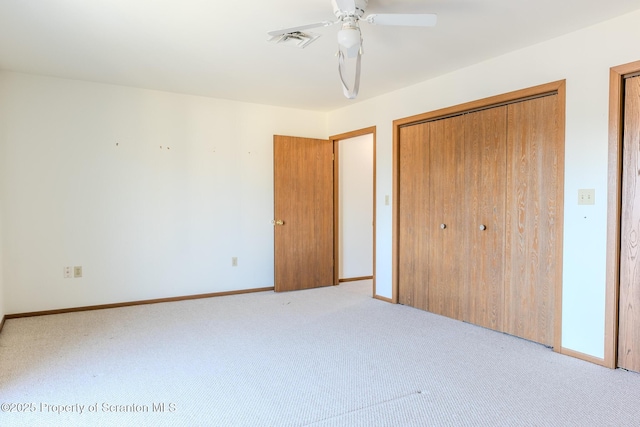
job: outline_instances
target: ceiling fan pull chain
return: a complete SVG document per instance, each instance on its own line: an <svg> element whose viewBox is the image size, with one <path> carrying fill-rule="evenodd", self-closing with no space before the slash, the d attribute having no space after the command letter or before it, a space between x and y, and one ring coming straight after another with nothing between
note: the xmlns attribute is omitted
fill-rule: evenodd
<svg viewBox="0 0 640 427"><path fill-rule="evenodd" d="M344 56L343 52L341 50L338 52L339 64L339 74L340 78L343 88L344 95L349 99L356 99L359 89L360 79L361 53L359 49L356 62L356 72L354 84L353 88L349 89L348 85L345 81L343 74Z"/></svg>

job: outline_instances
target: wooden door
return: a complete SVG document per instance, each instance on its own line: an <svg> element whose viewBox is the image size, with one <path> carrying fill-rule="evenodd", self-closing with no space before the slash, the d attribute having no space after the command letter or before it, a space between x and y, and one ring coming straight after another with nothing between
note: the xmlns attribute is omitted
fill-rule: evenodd
<svg viewBox="0 0 640 427"><path fill-rule="evenodd" d="M625 79L624 125L623 138L622 198L620 242L620 274L618 356L618 366L625 369L640 372L640 179L637 174L640 169L640 77L634 77Z"/></svg>
<svg viewBox="0 0 640 427"><path fill-rule="evenodd" d="M398 277L399 303L428 311L428 284L429 280L428 269L430 233L429 206L430 193L429 188L429 136L430 126L428 122L400 128L399 148L398 149L399 177L398 211L399 215L398 240Z"/></svg>
<svg viewBox="0 0 640 427"><path fill-rule="evenodd" d="M461 282L464 301L462 320L498 331L503 331L504 297L504 255L506 172L506 146L507 106L502 106L475 112L465 115L464 184L464 201L462 205L465 215L463 234L465 242L461 256L461 263L466 266Z"/></svg>
<svg viewBox="0 0 640 427"><path fill-rule="evenodd" d="M505 294L505 332L549 346L554 346L554 328L555 292L561 281L562 195L563 177L560 172L562 156L558 120L558 95L553 95L515 103L508 106L507 175L506 251L507 259L505 270L506 283Z"/></svg>
<svg viewBox="0 0 640 427"><path fill-rule="evenodd" d="M277 222L274 226L274 278L276 291L285 291L305 289L333 285L334 278L333 245L333 144L327 140L281 136L274 136L274 218Z"/></svg>
<svg viewBox="0 0 640 427"><path fill-rule="evenodd" d="M464 205L464 126L464 115L430 122L430 155L429 172L430 180L429 231L432 236L429 243L429 253L434 254L428 261L429 271L428 310L434 313L457 319L462 319L463 277L462 271L465 267L465 261L461 255L464 237L464 222L467 214Z"/></svg>

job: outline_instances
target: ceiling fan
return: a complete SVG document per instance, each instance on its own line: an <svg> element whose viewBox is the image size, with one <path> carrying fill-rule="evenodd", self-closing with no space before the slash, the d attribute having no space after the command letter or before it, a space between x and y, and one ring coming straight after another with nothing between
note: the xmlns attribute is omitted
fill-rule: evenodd
<svg viewBox="0 0 640 427"><path fill-rule="evenodd" d="M437 21L437 15L433 14L371 14L363 18L369 0L331 0L333 8L337 21L325 21L284 29L267 32L271 42L294 44L300 47L305 47L319 37L320 35L304 31L311 29L340 23L342 27L338 32L338 50L337 54L339 66L338 70L344 93L347 98L353 99L357 96L359 88L361 55L363 54L362 39L359 23L361 21L376 25L387 25L429 27L435 25ZM354 72L349 75L346 70L353 68ZM348 76L354 76L349 81Z"/></svg>

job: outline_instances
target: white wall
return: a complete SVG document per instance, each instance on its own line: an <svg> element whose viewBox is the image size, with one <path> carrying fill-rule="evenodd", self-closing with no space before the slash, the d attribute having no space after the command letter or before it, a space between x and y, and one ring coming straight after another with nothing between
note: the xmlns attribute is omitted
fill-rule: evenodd
<svg viewBox="0 0 640 427"><path fill-rule="evenodd" d="M339 204L340 208L339 231L339 278L343 279L372 276L373 274L373 134L367 134L339 141L338 145L339 153Z"/></svg>
<svg viewBox="0 0 640 427"><path fill-rule="evenodd" d="M605 263L607 179L608 87L609 68L640 59L640 10L622 17L439 77L399 91L329 113L329 134L336 134L370 126L377 125L377 293L391 298L392 208L384 205L384 195L392 195L392 120L562 79L567 79L564 242L563 289L563 347L600 358L604 358ZM596 206L577 206L577 191L582 188L596 189ZM363 73L367 72L363 56Z"/></svg>
<svg viewBox="0 0 640 427"><path fill-rule="evenodd" d="M272 142L274 134L327 137L326 114L137 89L5 72L0 74L5 147L0 196L4 207L3 230L4 295L6 313L14 313L273 286L273 172ZM83 279L63 279L63 266L83 265ZM239 267L230 266L233 256L238 257Z"/></svg>

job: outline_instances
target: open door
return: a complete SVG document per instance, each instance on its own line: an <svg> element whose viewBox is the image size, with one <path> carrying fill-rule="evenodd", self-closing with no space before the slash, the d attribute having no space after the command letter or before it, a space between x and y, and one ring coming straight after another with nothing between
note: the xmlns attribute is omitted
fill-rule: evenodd
<svg viewBox="0 0 640 427"><path fill-rule="evenodd" d="M274 136L274 288L278 292L329 286L334 285L334 228L333 217L334 213L333 178L333 143L328 140L282 136Z"/></svg>

